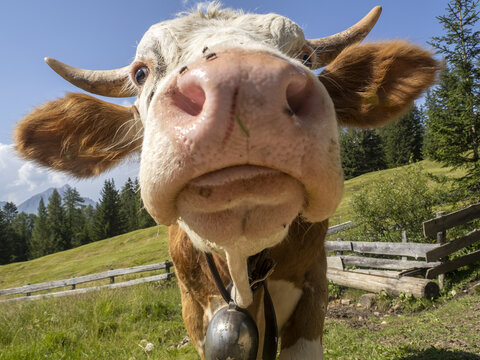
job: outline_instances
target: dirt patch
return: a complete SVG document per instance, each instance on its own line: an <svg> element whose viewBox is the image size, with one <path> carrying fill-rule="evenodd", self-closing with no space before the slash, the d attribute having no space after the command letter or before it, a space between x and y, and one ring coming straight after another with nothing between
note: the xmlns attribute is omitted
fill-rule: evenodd
<svg viewBox="0 0 480 360"><path fill-rule="evenodd" d="M377 307L373 307L368 309L355 303L347 303L340 300L330 301L328 306L326 318L327 322L330 320L347 325L352 328L357 329L362 327L366 327L373 331L377 331L381 324L381 319L393 314L393 310L389 311L382 311Z"/></svg>
<svg viewBox="0 0 480 360"><path fill-rule="evenodd" d="M457 294L447 301L433 305L427 309L415 313L407 312L403 314L400 306L384 309L374 305L372 308L368 309L345 299L331 301L328 307L326 321L326 327L336 324L343 325L351 329L358 329L362 328L380 334L388 334L388 336L381 335L377 340L378 344L387 347L393 343L407 346L414 340L423 339L418 345L419 350L438 349L445 351L469 351L467 355L472 354L480 354L480 298L479 293L470 286ZM445 357L445 359L453 359L457 357ZM465 359L476 358L478 357L465 357Z"/></svg>

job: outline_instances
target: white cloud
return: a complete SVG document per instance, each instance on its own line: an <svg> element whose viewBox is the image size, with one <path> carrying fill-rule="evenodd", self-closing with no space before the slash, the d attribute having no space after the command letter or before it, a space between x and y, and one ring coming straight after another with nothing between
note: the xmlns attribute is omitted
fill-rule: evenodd
<svg viewBox="0 0 480 360"><path fill-rule="evenodd" d="M202 1L186 0L182 0L182 4L184 8L192 9L196 9L199 8L205 11L211 3L211 1Z"/></svg>
<svg viewBox="0 0 480 360"><path fill-rule="evenodd" d="M117 190L123 185L128 177L135 178L138 174L138 160L131 160L118 166L118 167L97 178L79 180L63 173L46 169L39 166L32 162L23 160L16 154L13 144L4 144L0 143L0 201L11 201L18 205L30 197L51 187L60 187L67 183L77 188L81 195L97 200L105 179L114 178Z"/></svg>

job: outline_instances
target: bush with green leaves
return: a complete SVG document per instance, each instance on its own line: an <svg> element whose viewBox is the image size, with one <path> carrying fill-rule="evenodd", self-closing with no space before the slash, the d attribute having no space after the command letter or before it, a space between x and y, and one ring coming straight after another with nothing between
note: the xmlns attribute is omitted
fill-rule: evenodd
<svg viewBox="0 0 480 360"><path fill-rule="evenodd" d="M354 222L359 225L352 233L358 240L369 241L401 241L401 231L406 230L408 242L424 242L428 240L423 237L422 228L422 222L434 217L434 207L442 197L440 187L433 188L428 184L429 179L420 165L411 165L397 170L394 176L380 177L374 181L367 187L357 192L352 199L352 206L354 214Z"/></svg>

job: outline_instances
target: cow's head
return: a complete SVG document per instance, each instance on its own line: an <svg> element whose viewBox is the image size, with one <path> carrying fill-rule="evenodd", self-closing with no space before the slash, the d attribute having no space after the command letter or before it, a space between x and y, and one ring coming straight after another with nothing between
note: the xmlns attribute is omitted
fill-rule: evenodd
<svg viewBox="0 0 480 360"><path fill-rule="evenodd" d="M251 300L245 268L247 257L282 241L292 221L299 215L312 222L324 221L334 212L342 196L343 183L337 136L338 124L345 126L374 127L392 120L408 108L413 100L434 81L438 65L429 52L402 41L358 45L374 25L380 13L379 6L352 28L328 38L307 40L299 26L287 18L275 14L257 15L220 9L212 4L206 12L196 11L152 26L140 41L134 62L121 70L91 71L76 69L51 59L45 60L59 74L82 89L97 94L115 97L138 96L132 107L119 106L82 94L72 94L39 107L20 122L15 133L18 152L46 166L82 177L94 176L115 165L132 152L141 152L140 182L143 201L148 211L159 224L179 223L199 249L225 253L238 294L239 305L248 305ZM328 65L319 76L311 71Z"/></svg>

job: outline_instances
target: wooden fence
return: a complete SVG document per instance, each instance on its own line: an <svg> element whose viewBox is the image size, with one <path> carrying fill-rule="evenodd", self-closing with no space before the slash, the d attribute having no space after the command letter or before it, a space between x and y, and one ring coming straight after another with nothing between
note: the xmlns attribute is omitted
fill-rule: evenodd
<svg viewBox="0 0 480 360"><path fill-rule="evenodd" d="M7 296L21 294L26 294L26 296L18 297L2 300L0 302L9 302L23 300L33 300L48 297L55 297L80 294L95 290L125 287L148 282L167 280L175 275L170 270L173 265L169 260L162 263L111 270L105 272L76 277L68 279L47 282L6 289L0 289L0 296ZM163 270L164 268L166 272L158 275L149 276L122 282L115 283L115 277L143 272ZM110 284L77 289L75 285L104 279L110 279ZM70 290L57 292L53 292L37 295L31 295L31 293L59 288L67 287L70 286Z"/></svg>
<svg viewBox="0 0 480 360"><path fill-rule="evenodd" d="M404 275L408 270L428 268L440 265L441 262L429 263L425 260L426 252L438 246L434 244L379 242L338 241L326 241L326 251L331 252L336 251L336 255L327 257L327 275L328 279L339 285L356 288L372 292L385 291L389 294L397 296L403 293L410 293L417 297L433 297L439 295L439 286L433 281ZM381 258L374 256L381 254Z"/></svg>
<svg viewBox="0 0 480 360"><path fill-rule="evenodd" d="M426 278L431 279L475 262L480 261L480 250L475 251L450 261L448 257L458 251L474 244L480 241L480 229L475 229L462 237L447 241L446 230L467 223L480 217L480 202L458 211L448 214L438 213L436 218L423 223L424 234L426 237L433 236L437 236L438 247L427 252L426 257L427 261L439 261L442 263L429 269L426 274Z"/></svg>
<svg viewBox="0 0 480 360"><path fill-rule="evenodd" d="M480 249L449 261L449 256L456 252L480 241L480 230L475 229L467 234L447 242L446 230L464 224L480 217L480 203L449 214L438 213L436 218L423 223L425 237L437 236L437 244L413 243L408 243L405 232L402 233L403 243L343 241L341 238L336 241L326 241L326 250L336 254L327 258L328 265L327 276L330 280L339 285L361 289L373 292L385 291L390 294L410 293L417 297L436 297L443 286L443 274L480 260ZM353 226L352 224L342 224L337 226L338 231L331 233L337 233ZM438 284L430 279L438 278ZM380 259L374 255L381 255Z"/></svg>

